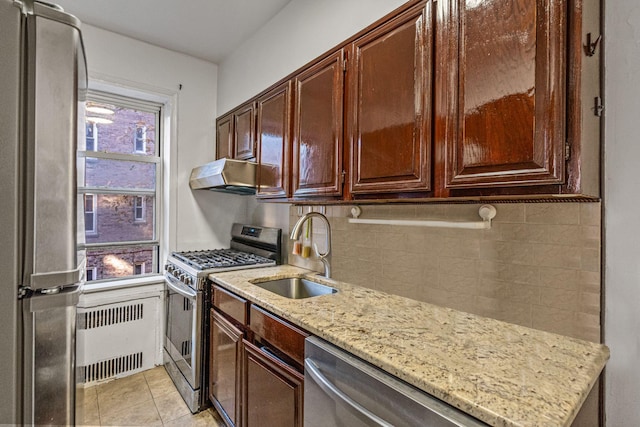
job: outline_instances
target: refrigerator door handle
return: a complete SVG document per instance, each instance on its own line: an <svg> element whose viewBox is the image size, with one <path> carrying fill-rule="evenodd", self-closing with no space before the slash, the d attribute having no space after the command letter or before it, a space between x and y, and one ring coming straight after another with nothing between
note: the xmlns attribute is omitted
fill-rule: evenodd
<svg viewBox="0 0 640 427"><path fill-rule="evenodd" d="M83 277L85 268L84 265L79 265L77 269L66 271L52 272L36 274L31 274L30 279L30 283L31 287L38 289L61 287L70 286L80 282Z"/></svg>

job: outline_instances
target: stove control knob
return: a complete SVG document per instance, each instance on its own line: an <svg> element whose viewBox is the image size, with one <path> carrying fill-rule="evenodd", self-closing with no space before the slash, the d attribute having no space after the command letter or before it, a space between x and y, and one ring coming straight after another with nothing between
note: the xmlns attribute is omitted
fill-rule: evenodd
<svg viewBox="0 0 640 427"><path fill-rule="evenodd" d="M191 285L192 283L192 278L188 276L187 276L185 280L185 282L187 285Z"/></svg>

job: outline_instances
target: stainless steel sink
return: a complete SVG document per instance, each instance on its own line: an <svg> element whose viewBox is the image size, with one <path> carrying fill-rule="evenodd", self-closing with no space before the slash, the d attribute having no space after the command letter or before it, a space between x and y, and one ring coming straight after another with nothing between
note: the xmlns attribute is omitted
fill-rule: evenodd
<svg viewBox="0 0 640 427"><path fill-rule="evenodd" d="M292 299L300 299L335 293L337 293L337 289L303 278L294 277L296 278L286 278L258 283L254 283L254 285L284 297Z"/></svg>

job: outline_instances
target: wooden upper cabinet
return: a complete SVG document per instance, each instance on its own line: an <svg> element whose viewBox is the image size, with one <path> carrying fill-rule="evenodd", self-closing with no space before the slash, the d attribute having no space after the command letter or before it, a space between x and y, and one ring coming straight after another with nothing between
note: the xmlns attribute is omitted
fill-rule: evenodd
<svg viewBox="0 0 640 427"><path fill-rule="evenodd" d="M250 102L235 112L234 111L235 127L235 152L234 157L235 159L244 160L253 159L256 157L255 146L255 122L254 103Z"/></svg>
<svg viewBox="0 0 640 427"><path fill-rule="evenodd" d="M291 104L292 82L288 80L286 83L277 87L257 100L257 157L259 165L258 174L258 184L257 197L262 198L289 197L290 175L291 130Z"/></svg>
<svg viewBox="0 0 640 427"><path fill-rule="evenodd" d="M351 149L350 190L352 194L426 191L430 190L431 164L431 130L432 98L431 94L433 41L432 37L431 2L423 2L354 42L348 59L349 69L347 76L349 91L348 121Z"/></svg>
<svg viewBox="0 0 640 427"><path fill-rule="evenodd" d="M218 119L216 123L216 134L217 138L216 151L216 159L225 158L233 158L233 115L229 114Z"/></svg>
<svg viewBox="0 0 640 427"><path fill-rule="evenodd" d="M293 197L330 196L342 196L343 148L343 115L344 69L343 49L340 50L303 71L294 78L294 116L292 176Z"/></svg>
<svg viewBox="0 0 640 427"><path fill-rule="evenodd" d="M436 40L435 95L435 126L436 144L444 144L445 187L449 189L552 184L560 184L564 181L565 167L564 156L566 117L566 31L566 2L561 0L505 0L491 1L439 0L436 5L439 29Z"/></svg>
<svg viewBox="0 0 640 427"><path fill-rule="evenodd" d="M217 142L216 159L229 158L243 160L254 160L256 156L255 117L255 106L253 101L243 104L243 105L216 120L217 138Z"/></svg>

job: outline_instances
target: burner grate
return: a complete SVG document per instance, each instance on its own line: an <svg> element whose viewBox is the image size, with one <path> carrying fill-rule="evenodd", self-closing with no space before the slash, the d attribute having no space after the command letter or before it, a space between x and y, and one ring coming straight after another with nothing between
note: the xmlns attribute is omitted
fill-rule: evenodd
<svg viewBox="0 0 640 427"><path fill-rule="evenodd" d="M199 270L215 268L234 267L246 266L259 264L272 263L273 260L258 255L231 249L216 249L214 250L182 252L174 252L172 255L181 261Z"/></svg>

